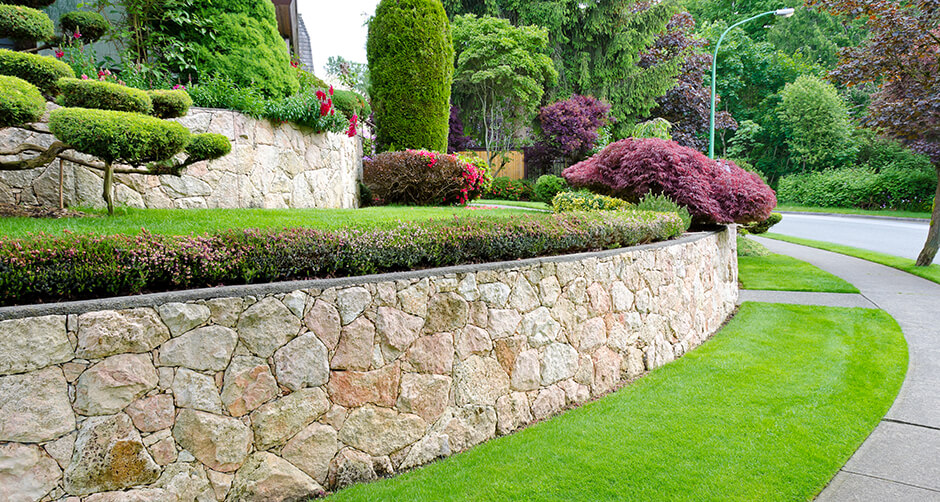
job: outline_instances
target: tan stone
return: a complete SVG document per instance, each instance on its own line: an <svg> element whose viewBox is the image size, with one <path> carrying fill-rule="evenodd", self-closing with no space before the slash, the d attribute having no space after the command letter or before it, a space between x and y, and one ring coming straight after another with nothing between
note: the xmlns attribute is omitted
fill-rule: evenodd
<svg viewBox="0 0 940 502"><path fill-rule="evenodd" d="M407 313L424 318L427 314L429 295L429 280L425 278L413 285L398 292L397 296L401 305L402 310Z"/></svg>
<svg viewBox="0 0 940 502"><path fill-rule="evenodd" d="M87 370L82 374L77 383L74 407L80 413L86 415L104 415L116 413L157 386L159 379L155 368L147 354L119 354L107 358Z"/></svg>
<svg viewBox="0 0 940 502"><path fill-rule="evenodd" d="M613 282L610 290L611 294L612 306L614 312L625 312L632 309L634 300L634 295L624 283L620 281Z"/></svg>
<svg viewBox="0 0 940 502"><path fill-rule="evenodd" d="M424 320L419 317L410 315L399 310L387 307L378 307L375 326L380 339L383 355L388 360L395 359L417 339L424 325Z"/></svg>
<svg viewBox="0 0 940 502"><path fill-rule="evenodd" d="M19 373L41 369L50 365L67 362L73 358L74 354L66 332L66 316L45 316L31 318L0 321L0 375Z"/></svg>
<svg viewBox="0 0 940 502"><path fill-rule="evenodd" d="M372 295L364 288L357 286L341 290L337 292L337 309L339 313L342 325L347 325L351 323L361 314L362 314L372 301Z"/></svg>
<svg viewBox="0 0 940 502"><path fill-rule="evenodd" d="M489 309L488 330L491 336L495 339L508 337L512 336L516 333L519 326L522 321L522 315L515 310L507 309Z"/></svg>
<svg viewBox="0 0 940 502"><path fill-rule="evenodd" d="M83 358L94 359L122 353L142 353L150 351L170 338L169 330L162 322L155 311L149 308L127 310L91 312L79 316L78 343L76 355Z"/></svg>
<svg viewBox="0 0 940 502"><path fill-rule="evenodd" d="M561 329L559 323L552 318L551 313L546 307L540 307L535 310L525 315L522 320L521 334L525 335L528 339L529 344L534 347L540 347L555 341Z"/></svg>
<svg viewBox="0 0 940 502"><path fill-rule="evenodd" d="M321 416L331 407L324 390L318 388L300 390L261 406L250 414L256 449L263 450L283 444L289 439Z"/></svg>
<svg viewBox="0 0 940 502"><path fill-rule="evenodd" d="M549 308L553 307L561 293L561 287L558 280L555 276L549 276L543 278L539 283L539 290L541 303Z"/></svg>
<svg viewBox="0 0 940 502"><path fill-rule="evenodd" d="M252 438L251 430L238 419L189 409L179 411L173 431L173 436L181 447L187 450L201 462L213 470L224 472L233 472L243 463L249 452Z"/></svg>
<svg viewBox="0 0 940 502"><path fill-rule="evenodd" d="M372 361L375 328L371 321L365 318L359 318L344 328L330 364L331 369L339 369L364 371L370 368Z"/></svg>
<svg viewBox="0 0 940 502"><path fill-rule="evenodd" d="M607 339L607 331L606 324L603 318L595 317L584 323L569 336L572 345L577 349L583 352L590 352L595 348L606 343Z"/></svg>
<svg viewBox="0 0 940 502"><path fill-rule="evenodd" d="M284 447L281 453L282 457L293 464L319 483L326 483L330 462L336 454L342 444L337 441L337 432L332 427L317 423L313 423L289 440Z"/></svg>
<svg viewBox="0 0 940 502"><path fill-rule="evenodd" d="M450 449L455 452L463 451L483 442L495 436L498 418L495 408L491 406L467 405L454 409L450 409L431 429L447 436Z"/></svg>
<svg viewBox="0 0 940 502"><path fill-rule="evenodd" d="M611 307L611 299L610 295L604 287L598 283L593 283L586 290L588 297L589 311L594 315L603 315L610 311Z"/></svg>
<svg viewBox="0 0 940 502"><path fill-rule="evenodd" d="M497 339L494 343L494 353L499 363L506 372L511 375L515 365L515 359L526 347L526 338L519 336L517 337Z"/></svg>
<svg viewBox="0 0 940 502"><path fill-rule="evenodd" d="M0 377L0 441L8 441L28 443L36 443L55 439L75 429L75 417L69 402L68 385L61 370L55 367L50 367L39 371L23 374Z"/></svg>
<svg viewBox="0 0 940 502"><path fill-rule="evenodd" d="M372 405L366 405L351 412L340 431L340 439L344 443L375 456L387 455L403 448L415 442L424 435L427 425L419 416L411 414L401 414L396 411L376 407Z"/></svg>
<svg viewBox="0 0 940 502"><path fill-rule="evenodd" d="M172 388L177 408L188 408L220 414L222 410L222 403L213 377L192 371L186 368L180 368L175 376Z"/></svg>
<svg viewBox="0 0 940 502"><path fill-rule="evenodd" d="M209 469L206 470L207 478L217 501L223 501L231 488L232 483L234 478L233 474L219 472Z"/></svg>
<svg viewBox="0 0 940 502"><path fill-rule="evenodd" d="M505 307L508 301L511 292L511 288L505 284L498 282L483 284L478 286L480 294L480 299L486 303L488 307L493 308L501 309Z"/></svg>
<svg viewBox="0 0 940 502"><path fill-rule="evenodd" d="M377 479L373 464L372 457L363 452L348 448L343 448L330 463L328 478L328 486L334 490L339 490L354 484L366 482Z"/></svg>
<svg viewBox="0 0 940 502"><path fill-rule="evenodd" d="M215 324L231 328L236 326L239 317L243 309L244 299L236 297L234 298L221 298L209 300L205 303L210 312L210 318Z"/></svg>
<svg viewBox="0 0 940 502"><path fill-rule="evenodd" d="M142 432L154 432L171 427L174 423L175 419L174 399L172 395L166 394L161 394L154 396L140 399L130 404L125 411L131 418L136 428Z"/></svg>
<svg viewBox="0 0 940 502"><path fill-rule="evenodd" d="M469 318L469 304L465 300L455 293L442 293L431 297L428 308L428 315L425 326L425 331L430 333L449 332L463 328L466 325Z"/></svg>
<svg viewBox="0 0 940 502"><path fill-rule="evenodd" d="M485 303L479 301L470 303L469 319L469 323L482 328L486 328L488 325L488 309Z"/></svg>
<svg viewBox="0 0 940 502"><path fill-rule="evenodd" d="M64 487L68 494L82 496L97 492L119 490L156 481L160 473L160 469L148 452L142 442L138 432L133 426L130 417L122 413L115 415L89 418L83 422L76 439L75 448L72 460L64 474Z"/></svg>
<svg viewBox="0 0 940 502"><path fill-rule="evenodd" d="M238 340L238 336L233 330L220 326L206 326L185 333L164 343L160 348L159 355L160 366L178 366L200 371L223 371L228 366Z"/></svg>
<svg viewBox="0 0 940 502"><path fill-rule="evenodd" d="M494 358L476 356L472 356L458 364L454 370L455 403L459 406L468 404L487 405L493 406L499 397L508 393L510 386L509 377L499 364Z"/></svg>
<svg viewBox="0 0 940 502"><path fill-rule="evenodd" d="M224 374L221 398L223 405L232 416L239 417L246 414L274 398L279 394L277 383L268 366L263 359L247 356L236 356Z"/></svg>
<svg viewBox="0 0 940 502"><path fill-rule="evenodd" d="M280 457L268 452L255 452L236 473L226 500L234 502L283 502L303 500L317 497L323 494L323 488L315 481L299 469Z"/></svg>
<svg viewBox="0 0 940 502"><path fill-rule="evenodd" d="M315 334L324 344L331 351L335 349L340 337L340 317L338 312L332 304L318 299L304 318L305 323L309 330Z"/></svg>
<svg viewBox="0 0 940 502"><path fill-rule="evenodd" d="M296 338L277 351L274 357L277 379L280 384L295 391L308 386L316 387L325 384L329 379L330 374L328 350L316 335L308 333Z"/></svg>
<svg viewBox="0 0 940 502"><path fill-rule="evenodd" d="M465 359L471 355L488 355L493 348L493 344L487 332L477 326L468 325L457 334L456 351L459 359Z"/></svg>
<svg viewBox="0 0 940 502"><path fill-rule="evenodd" d="M148 446L148 449L152 457L157 464L161 466L169 465L177 460L178 455L175 442L172 437L166 437Z"/></svg>
<svg viewBox="0 0 940 502"><path fill-rule="evenodd" d="M566 401L569 404L580 404L591 398L591 390L589 386L580 384L573 380L563 380L557 384L565 393Z"/></svg>
<svg viewBox="0 0 940 502"><path fill-rule="evenodd" d="M401 392L398 397L397 408L403 412L416 414L429 423L433 423L444 411L448 404L452 379L442 375L407 373L402 376L401 387Z"/></svg>
<svg viewBox="0 0 940 502"><path fill-rule="evenodd" d="M613 390L620 381L620 374L622 362L622 356L606 347L601 347L592 356L594 364L594 376L592 388L593 395L599 395Z"/></svg>
<svg viewBox="0 0 940 502"><path fill-rule="evenodd" d="M532 422L533 420L528 399L525 393L521 392L515 392L498 398L496 405L496 410L498 418L497 430L501 435L508 434Z"/></svg>
<svg viewBox="0 0 940 502"><path fill-rule="evenodd" d="M540 363L538 350L531 349L520 353L515 359L514 366L511 378L511 386L513 390L520 391L526 391L535 390L539 388L541 380L540 371Z"/></svg>
<svg viewBox="0 0 940 502"><path fill-rule="evenodd" d="M541 390L531 406L533 415L536 420L543 420L563 410L566 403L566 396L564 391L555 385Z"/></svg>
<svg viewBox="0 0 940 502"><path fill-rule="evenodd" d="M425 373L450 374L453 368L454 356L454 345L453 336L448 333L440 333L432 335L420 337L405 354L404 359L414 371Z"/></svg>
<svg viewBox="0 0 940 502"><path fill-rule="evenodd" d="M13 502L24 501L39 501L56 487L61 476L61 470L55 460L44 452L37 446L9 443L0 445L0 500Z"/></svg>
<svg viewBox="0 0 940 502"><path fill-rule="evenodd" d="M401 376L400 364L396 362L379 369L368 372L346 371L333 372L327 387L333 402L342 406L350 408L357 407L367 403L372 403L382 406L391 407L395 405Z"/></svg>
<svg viewBox="0 0 940 502"><path fill-rule="evenodd" d="M156 307L157 311L164 323L169 329L172 336L177 336L184 333L205 323L210 318L210 312L209 308L203 305L180 303L170 303Z"/></svg>
<svg viewBox="0 0 940 502"><path fill-rule="evenodd" d="M417 442L409 449L407 454L399 466L400 470L405 470L428 463L436 459L446 457L452 454L449 442L449 437L445 434L432 432Z"/></svg>
<svg viewBox="0 0 940 502"><path fill-rule="evenodd" d="M577 351L569 345L561 343L553 343L546 348L542 356L541 367L541 382L542 386L547 386L564 379L570 378L574 376L578 369L579 355Z"/></svg>
<svg viewBox="0 0 940 502"><path fill-rule="evenodd" d="M508 300L511 308L522 313L526 313L531 311L538 307L540 303L538 296L535 290L521 273L517 277Z"/></svg>
<svg viewBox="0 0 940 502"><path fill-rule="evenodd" d="M271 356L279 348L298 335L301 327L301 321L281 302L274 298L269 297L264 299L248 308L241 316L237 325L238 335L252 353L259 357L266 358Z"/></svg>
<svg viewBox="0 0 940 502"><path fill-rule="evenodd" d="M52 441L46 443L43 448L58 464L63 469L67 466L71 459L72 454L74 450L74 446L76 434L72 433L61 437L59 439Z"/></svg>

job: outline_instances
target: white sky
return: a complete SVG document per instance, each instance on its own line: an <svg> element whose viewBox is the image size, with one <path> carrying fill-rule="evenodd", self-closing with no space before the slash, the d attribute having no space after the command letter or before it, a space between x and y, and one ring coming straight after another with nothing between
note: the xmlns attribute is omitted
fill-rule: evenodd
<svg viewBox="0 0 940 502"><path fill-rule="evenodd" d="M315 68L313 73L324 78L326 74L324 67L329 57L339 55L355 62L366 63L366 49L367 29L363 24L374 12L379 0L297 0L298 11L302 16L310 37Z"/></svg>

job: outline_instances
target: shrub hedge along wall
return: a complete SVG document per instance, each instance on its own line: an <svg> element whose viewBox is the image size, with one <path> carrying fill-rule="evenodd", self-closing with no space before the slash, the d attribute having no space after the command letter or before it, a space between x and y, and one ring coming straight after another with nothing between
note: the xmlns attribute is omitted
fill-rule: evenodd
<svg viewBox="0 0 940 502"><path fill-rule="evenodd" d="M152 117L135 113L77 108L61 108L51 112L49 124L50 129L57 138L79 151L110 161L120 160L132 163L154 161L168 158L182 150L189 144L191 135L188 129L178 123L165 121Z"/></svg>
<svg viewBox="0 0 940 502"><path fill-rule="evenodd" d="M58 84L62 95L60 104L66 107L89 108L150 114L152 110L152 102L147 92L114 83L94 80L85 80L70 78L65 78L60 80Z"/></svg>
<svg viewBox="0 0 940 502"><path fill-rule="evenodd" d="M37 88L25 81L16 77L8 76L0 76L0 127L7 127L25 123L38 121L45 110L45 100Z"/></svg>
<svg viewBox="0 0 940 502"><path fill-rule="evenodd" d="M6 75L18 77L36 86L46 95L54 95L58 93L57 81L62 78L75 78L74 73L70 66L63 62L51 57L12 51L0 48L0 75Z"/></svg>
<svg viewBox="0 0 940 502"><path fill-rule="evenodd" d="M51 39L54 35L54 29L53 24L49 17L41 11L27 7L10 5L0 5L0 37L6 37L18 40L43 41Z"/></svg>
<svg viewBox="0 0 940 502"><path fill-rule="evenodd" d="M454 67L454 50L449 22L440 0L384 0L378 5L374 19L370 22L367 50L371 78L373 110L375 115L377 145L383 150L421 149L446 153L449 129L450 98Z"/></svg>
<svg viewBox="0 0 940 502"><path fill-rule="evenodd" d="M185 116L193 102L191 98L187 92L182 90L151 90L147 92L152 102L153 106L152 114L159 118L175 118Z"/></svg>

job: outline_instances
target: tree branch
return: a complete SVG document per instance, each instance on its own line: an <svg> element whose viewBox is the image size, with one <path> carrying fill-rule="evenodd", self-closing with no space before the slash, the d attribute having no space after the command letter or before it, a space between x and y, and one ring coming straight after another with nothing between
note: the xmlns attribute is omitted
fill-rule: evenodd
<svg viewBox="0 0 940 502"><path fill-rule="evenodd" d="M9 156L18 155L29 152L41 152L35 157L12 161L0 162L0 171L13 171L34 169L48 165L58 158L100 171L106 171L106 163L102 161L84 159L77 155L78 153L62 142L56 141L47 148L32 144L22 144L10 151L0 151L0 156ZM151 162L143 165L113 164L113 172L119 174L140 174L145 175L178 174L182 169L204 159L195 159L190 157L182 161L171 160L171 163Z"/></svg>

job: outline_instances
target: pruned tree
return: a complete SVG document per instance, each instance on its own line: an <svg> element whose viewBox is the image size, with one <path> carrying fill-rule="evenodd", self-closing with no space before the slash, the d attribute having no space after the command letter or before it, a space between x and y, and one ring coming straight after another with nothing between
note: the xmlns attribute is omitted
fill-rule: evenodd
<svg viewBox="0 0 940 502"><path fill-rule="evenodd" d="M839 66L829 74L832 78L847 85L857 85L869 82L880 83L880 88L875 94L866 119L867 124L904 143L914 150L929 156L936 170L940 175L940 0L913 0L902 2L891 0L807 0L808 5L822 9L834 14L865 20L870 36L862 45L841 50ZM919 267L932 264L940 246L940 184L938 183L931 221L926 242L916 262Z"/></svg>

